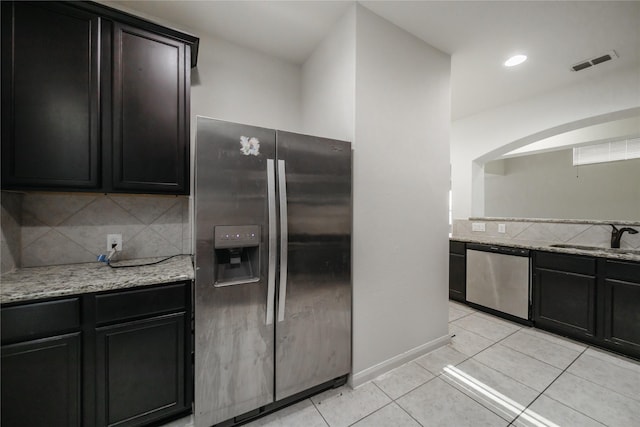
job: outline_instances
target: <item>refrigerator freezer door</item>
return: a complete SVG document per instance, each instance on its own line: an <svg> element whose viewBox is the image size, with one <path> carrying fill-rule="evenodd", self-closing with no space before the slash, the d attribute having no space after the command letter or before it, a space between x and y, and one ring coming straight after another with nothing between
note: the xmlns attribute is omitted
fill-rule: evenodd
<svg viewBox="0 0 640 427"><path fill-rule="evenodd" d="M351 151L350 143L278 131L277 140L279 183L282 179L282 171L286 171L281 188L286 188L286 195L279 194L279 199L287 204L279 209L287 212L286 226L288 233L286 274L279 274L287 283L279 283L278 315L276 323L276 401L346 374L350 371L351 355Z"/></svg>
<svg viewBox="0 0 640 427"><path fill-rule="evenodd" d="M195 225L196 252L195 259L196 274L195 289L195 418L196 426L210 426L271 403L274 399L274 332L273 311L267 317L268 279L267 267L270 259L269 242L276 242L271 235L275 228L269 227L268 178L267 169L268 159L275 159L275 131L198 117L196 147ZM260 227L259 266L259 281L222 287L214 287L215 253L213 245L214 226L255 225ZM276 200L272 204L271 221L278 220L275 216ZM270 181L275 185L275 175ZM270 192L275 196L275 188Z"/></svg>

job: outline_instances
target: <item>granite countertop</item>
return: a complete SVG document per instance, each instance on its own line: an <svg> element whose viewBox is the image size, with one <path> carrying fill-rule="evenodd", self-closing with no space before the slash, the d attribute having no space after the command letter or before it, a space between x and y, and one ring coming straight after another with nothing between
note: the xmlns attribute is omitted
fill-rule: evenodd
<svg viewBox="0 0 640 427"><path fill-rule="evenodd" d="M613 224L619 226L640 226L640 221L622 220L596 220L574 219L539 218L528 218L506 217L471 217L467 220L479 222L485 221L498 222L525 222L554 223L577 224L605 225L609 225Z"/></svg>
<svg viewBox="0 0 640 427"><path fill-rule="evenodd" d="M23 268L2 275L0 287L0 303L5 303L50 298L68 295L88 293L167 283L184 280L193 280L194 274L192 259L190 255L180 255L154 265L124 268L113 268L100 262ZM163 259L163 257L113 262L114 266L152 263Z"/></svg>
<svg viewBox="0 0 640 427"><path fill-rule="evenodd" d="M471 243L489 244L543 251L569 254L584 255L614 259L635 261L640 262L640 251L634 250L638 253L624 253L624 248L620 250L621 252L607 248L593 249L588 249L557 247L551 245L561 244L557 242L531 241L495 238L491 237L460 237L451 237L450 240ZM588 245L583 246L588 248Z"/></svg>

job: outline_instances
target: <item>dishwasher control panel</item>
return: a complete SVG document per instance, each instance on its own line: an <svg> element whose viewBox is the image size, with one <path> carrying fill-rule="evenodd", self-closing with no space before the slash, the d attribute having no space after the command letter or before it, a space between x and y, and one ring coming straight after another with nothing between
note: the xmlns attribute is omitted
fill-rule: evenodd
<svg viewBox="0 0 640 427"><path fill-rule="evenodd" d="M467 249L489 252L500 253L508 255L521 256L529 257L530 250L521 248L501 246L497 245L483 244L468 243L466 246Z"/></svg>

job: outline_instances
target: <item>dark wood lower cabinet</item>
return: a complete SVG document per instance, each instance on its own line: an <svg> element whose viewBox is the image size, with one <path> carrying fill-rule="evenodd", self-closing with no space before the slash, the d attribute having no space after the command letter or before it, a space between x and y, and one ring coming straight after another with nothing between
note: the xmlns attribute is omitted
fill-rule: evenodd
<svg viewBox="0 0 640 427"><path fill-rule="evenodd" d="M631 357L640 358L640 266L638 262L536 251L534 254L533 273L534 322L537 327L611 350Z"/></svg>
<svg viewBox="0 0 640 427"><path fill-rule="evenodd" d="M1 427L67 426L139 426L161 421L166 418L188 413L191 409L193 383L191 348L191 281L157 285L20 304L2 305L1 388Z"/></svg>
<svg viewBox="0 0 640 427"><path fill-rule="evenodd" d="M575 337L594 337L596 332L595 302L596 290L596 280L595 276L590 276L555 270L537 269L536 274L534 313L534 320L537 326L545 326L565 333Z"/></svg>
<svg viewBox="0 0 640 427"><path fill-rule="evenodd" d="M464 242L450 241L449 262L449 298L457 301L466 302L466 246Z"/></svg>
<svg viewBox="0 0 640 427"><path fill-rule="evenodd" d="M578 339L589 339L596 336L596 307L597 289L596 262L595 258L581 256L542 252L535 252L533 263L533 318L535 326Z"/></svg>
<svg viewBox="0 0 640 427"><path fill-rule="evenodd" d="M180 411L184 411L187 406L185 395L185 314L181 313L120 324L97 329L96 334L97 424L101 426L132 426L156 420Z"/></svg>
<svg viewBox="0 0 640 427"><path fill-rule="evenodd" d="M2 395L1 418L1 426L6 427L23 426L27 427L46 426L81 426L81 389L80 385L81 355L81 338L79 332L2 346L1 363L1 391Z"/></svg>
<svg viewBox="0 0 640 427"><path fill-rule="evenodd" d="M607 260L603 262L605 273L601 284L602 292L603 338L611 349L640 358L640 263Z"/></svg>

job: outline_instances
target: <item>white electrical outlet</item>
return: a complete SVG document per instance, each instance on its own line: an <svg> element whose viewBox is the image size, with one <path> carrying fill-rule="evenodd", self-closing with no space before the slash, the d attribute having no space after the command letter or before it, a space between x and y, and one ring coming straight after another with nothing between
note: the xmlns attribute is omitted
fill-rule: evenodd
<svg viewBox="0 0 640 427"><path fill-rule="evenodd" d="M506 233L506 225L504 224L498 224L498 232L501 233Z"/></svg>
<svg viewBox="0 0 640 427"><path fill-rule="evenodd" d="M122 235L120 234L108 234L107 237L107 251L111 251L113 247L114 243L116 245L115 248L116 251L122 251Z"/></svg>
<svg viewBox="0 0 640 427"><path fill-rule="evenodd" d="M485 230L485 223L472 223L472 231L477 232L484 232Z"/></svg>

